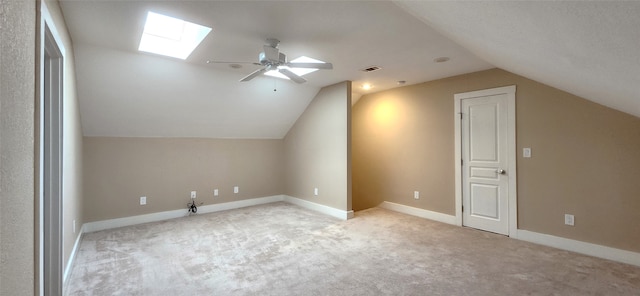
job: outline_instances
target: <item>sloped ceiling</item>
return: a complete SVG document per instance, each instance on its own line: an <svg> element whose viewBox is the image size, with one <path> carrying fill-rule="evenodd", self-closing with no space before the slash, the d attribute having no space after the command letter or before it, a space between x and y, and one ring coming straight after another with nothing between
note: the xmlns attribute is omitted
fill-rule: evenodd
<svg viewBox="0 0 640 296"><path fill-rule="evenodd" d="M196 137L227 138L283 138L321 87L347 80L353 81L354 98L367 93L398 87L397 81L405 80L407 85L497 67L555 87L593 101L640 117L640 33L640 2L532 1L185 1L122 1L64 0L60 3L73 41L83 132L87 136ZM213 31L186 61L137 52L137 48L147 10L154 11L212 27ZM256 61L265 39L271 37L281 39L280 49L291 59L303 55L334 63L334 70L316 72L306 76L309 82L301 85L275 78L259 77L249 82L237 81L257 68L250 65L234 70L225 65L207 65L205 60ZM380 66L382 70L366 73L359 70L373 65ZM443 56L451 58L448 63L434 63L434 59ZM367 92L359 87L369 82L375 87Z"/></svg>
<svg viewBox="0 0 640 296"><path fill-rule="evenodd" d="M498 67L624 112L640 117L640 2L636 1L478 1L468 2L446 1L396 1L400 7L424 21L428 26L437 30L484 60Z"/></svg>
<svg viewBox="0 0 640 296"><path fill-rule="evenodd" d="M407 85L492 68L493 66L443 36L390 1L120 1L62 0L61 6L72 39L76 65L77 85L83 132L87 136L253 138L283 138L320 88L347 80L353 81L355 98L368 91L360 90L360 85L371 82L374 92L398 86L397 81L405 79ZM137 52L147 10L180 18L213 28L212 32L186 61ZM248 64L240 69L232 69L226 65L207 65L205 60L256 61L265 39L271 37L281 39L280 49L291 59L304 55L334 63L334 70L322 70L307 75L308 83L300 85L276 78L259 77L249 82L237 81L257 68ZM380 66L382 70L366 73L359 70L373 65ZM451 58L447 63L434 63L434 59L443 56Z"/></svg>

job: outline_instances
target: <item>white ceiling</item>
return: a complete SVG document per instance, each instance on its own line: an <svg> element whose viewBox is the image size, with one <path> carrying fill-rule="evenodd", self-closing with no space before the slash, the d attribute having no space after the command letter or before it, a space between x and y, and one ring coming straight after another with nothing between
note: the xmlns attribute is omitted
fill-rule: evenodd
<svg viewBox="0 0 640 296"><path fill-rule="evenodd" d="M359 87L366 82L374 84L372 92L396 87L399 79L411 84L498 67L640 117L640 56L636 53L640 45L640 2L501 2L371 1L123 1L62 0L62 8L74 45L83 134L91 136L196 137L229 138L282 138L321 87L347 80L353 80L354 98L366 92ZM213 31L186 61L136 52L145 16L149 10L212 27ZM302 85L270 77L259 77L249 82L237 81L257 68L249 65L237 70L224 65L206 65L205 60L256 61L265 39L271 37L281 39L280 49L291 59L304 55L334 63L334 70L321 70L305 76L309 82ZM359 70L374 65L383 69L369 74ZM451 57L448 63L434 63L433 59L443 56Z"/></svg>
<svg viewBox="0 0 640 296"><path fill-rule="evenodd" d="M495 66L624 112L640 117L640 1L487 1L465 2L439 1L403 1L397 3L430 26Z"/></svg>
<svg viewBox="0 0 640 296"><path fill-rule="evenodd" d="M371 92L397 87L397 80L406 80L410 84L486 69L493 67L435 31L391 2L379 1L306 1L302 2L238 1L63 1L61 5L74 45L83 133L88 136L197 137L230 138L283 138L321 87L348 80L354 81L353 88L356 97L365 92L359 88L365 82L375 85ZM137 49L146 14L150 10L212 27L213 31L186 61L140 53ZM257 68L251 64L237 70L224 65L207 65L205 60L256 61L265 39L270 37L281 39L280 49L291 59L304 55L333 63L334 70L320 70L304 77L309 81L302 85L275 78L260 77L248 82L237 81ZM374 65L381 66L382 70L366 73L359 70ZM434 63L433 59L446 55L452 59L446 63Z"/></svg>

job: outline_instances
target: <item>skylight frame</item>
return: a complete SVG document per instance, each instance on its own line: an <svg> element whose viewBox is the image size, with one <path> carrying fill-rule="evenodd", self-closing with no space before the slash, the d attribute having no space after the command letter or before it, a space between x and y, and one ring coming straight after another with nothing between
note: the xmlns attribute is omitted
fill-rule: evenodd
<svg viewBox="0 0 640 296"><path fill-rule="evenodd" d="M212 30L212 28L190 22L177 18L149 11L146 18L145 25L138 49L140 51L186 60Z"/></svg>

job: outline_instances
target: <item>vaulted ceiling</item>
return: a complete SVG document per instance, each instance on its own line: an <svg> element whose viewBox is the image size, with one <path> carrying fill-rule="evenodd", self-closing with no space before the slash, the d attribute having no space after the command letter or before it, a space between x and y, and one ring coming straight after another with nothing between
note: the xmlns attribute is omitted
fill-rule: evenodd
<svg viewBox="0 0 640 296"><path fill-rule="evenodd" d="M228 138L282 138L321 87L347 80L353 81L354 99L365 93L397 87L400 80L406 81L406 85L497 67L519 74L640 117L640 92L636 86L640 79L640 55L636 54L640 39L635 30L640 27L638 2L615 3L553 2L510 2L350 1L63 1L61 5L73 42L83 131L86 136L197 137ZM214 28L186 61L137 52L147 10L161 13ZM273 77L260 77L248 82L237 81L258 68L248 63L236 70L224 64L208 65L206 60L255 61L267 37L281 39L280 50L291 59L304 55L333 63L335 69L318 71L305 76L307 83L299 84ZM372 65L383 69L373 72L360 71ZM433 62L438 57L450 57L446 63ZM359 87L367 82L374 88L366 91Z"/></svg>

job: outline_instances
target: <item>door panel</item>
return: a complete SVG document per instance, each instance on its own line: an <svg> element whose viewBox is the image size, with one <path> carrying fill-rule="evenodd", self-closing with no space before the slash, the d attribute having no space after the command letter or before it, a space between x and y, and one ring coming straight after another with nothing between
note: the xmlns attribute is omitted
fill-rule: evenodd
<svg viewBox="0 0 640 296"><path fill-rule="evenodd" d="M470 199L471 203L470 210L472 216L478 216L493 219L500 219L499 204L499 191L498 186L481 184L470 184Z"/></svg>
<svg viewBox="0 0 640 296"><path fill-rule="evenodd" d="M505 94L463 99L461 103L462 120L461 118L462 170L463 225L502 234L509 234L508 191L509 181L505 171L508 167L507 142L507 106L508 102L506 93Z"/></svg>
<svg viewBox="0 0 640 296"><path fill-rule="evenodd" d="M469 112L469 135L470 141L473 145L470 146L471 151L469 160L474 161L497 161L496 141L497 135L497 106L488 102L487 104L473 105L468 106Z"/></svg>

